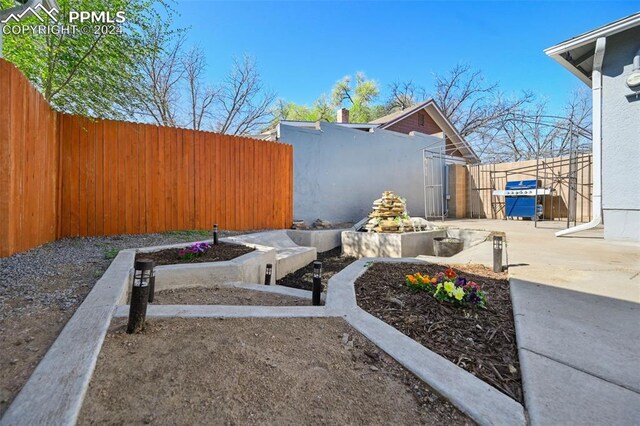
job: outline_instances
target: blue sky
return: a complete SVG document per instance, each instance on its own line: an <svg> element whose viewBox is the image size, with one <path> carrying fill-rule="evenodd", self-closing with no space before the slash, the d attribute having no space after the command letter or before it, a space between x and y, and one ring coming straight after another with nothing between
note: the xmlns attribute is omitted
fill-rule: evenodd
<svg viewBox="0 0 640 426"><path fill-rule="evenodd" d="M552 112L557 112L571 91L584 84L544 54L543 49L572 37L640 10L640 2L592 1L575 2L567 1L306 1L289 2L279 1L209 1L179 0L176 8L180 15L175 22L180 27L190 27L189 43L200 46L205 52L209 66L209 78L216 82L228 69L233 57L247 53L256 59L265 82L283 99L309 104L321 93L328 92L335 81L348 74L362 71L379 83L384 94L385 86L395 80L411 80L428 88L432 87L434 73L443 73L459 62L468 63L482 71L488 80L497 81L506 94L528 89L548 100Z"/></svg>

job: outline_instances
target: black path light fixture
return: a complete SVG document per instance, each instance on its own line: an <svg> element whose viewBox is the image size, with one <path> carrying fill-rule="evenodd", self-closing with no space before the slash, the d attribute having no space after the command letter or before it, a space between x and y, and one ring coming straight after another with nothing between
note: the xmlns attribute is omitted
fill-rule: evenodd
<svg viewBox="0 0 640 426"><path fill-rule="evenodd" d="M314 261L312 293L312 306L318 306L321 304L321 300L322 284L321 280L322 274L322 262L318 261Z"/></svg>
<svg viewBox="0 0 640 426"><path fill-rule="evenodd" d="M214 224L213 229L213 245L218 245L218 224Z"/></svg>
<svg viewBox="0 0 640 426"><path fill-rule="evenodd" d="M155 290L155 272L153 268L151 271L151 275L149 279L149 296L148 301L149 303L153 303ZM155 267L155 261L153 266Z"/></svg>
<svg viewBox="0 0 640 426"><path fill-rule="evenodd" d="M497 272L502 272L503 268L502 261L503 255L503 251L504 235L493 235L493 271L499 273Z"/></svg>
<svg viewBox="0 0 640 426"><path fill-rule="evenodd" d="M272 268L273 268L272 264L267 264L266 266L265 273L264 285L269 285L271 284Z"/></svg>
<svg viewBox="0 0 640 426"><path fill-rule="evenodd" d="M149 292L151 279L154 274L153 270L154 266L153 260L147 259L139 259L135 261L134 268L133 284L131 294L129 318L128 322L127 333L132 334L144 329L147 306L150 296Z"/></svg>

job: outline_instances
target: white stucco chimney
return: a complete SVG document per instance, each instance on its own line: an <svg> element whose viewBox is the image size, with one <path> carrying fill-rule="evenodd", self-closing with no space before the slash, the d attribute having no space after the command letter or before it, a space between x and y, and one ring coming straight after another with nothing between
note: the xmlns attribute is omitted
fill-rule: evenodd
<svg viewBox="0 0 640 426"><path fill-rule="evenodd" d="M336 122L339 123L349 123L349 110L345 108L342 108L337 110Z"/></svg>

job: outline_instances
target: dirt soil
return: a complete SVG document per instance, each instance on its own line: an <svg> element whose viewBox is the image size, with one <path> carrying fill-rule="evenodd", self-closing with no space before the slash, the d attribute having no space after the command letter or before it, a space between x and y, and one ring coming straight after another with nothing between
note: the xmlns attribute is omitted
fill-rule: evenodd
<svg viewBox="0 0 640 426"><path fill-rule="evenodd" d="M223 287L219 287L205 288L201 287L163 290L155 293L153 304L194 305L252 305L275 306L311 306L311 300L302 299L288 296L258 291L236 288Z"/></svg>
<svg viewBox="0 0 640 426"><path fill-rule="evenodd" d="M0 259L0 417L4 413L67 322L121 249L190 242L205 239L211 234L207 231L174 231L160 234L124 235L101 237L67 238L40 246L31 250ZM223 231L221 237L246 233Z"/></svg>
<svg viewBox="0 0 640 426"><path fill-rule="evenodd" d="M317 254L317 260L321 261L323 266L322 275L322 281L325 291L329 279L334 275L342 270L356 260L356 257L341 256L341 246L329 251ZM313 280L313 261L302 268L289 274L277 281L278 286L279 285L311 291Z"/></svg>
<svg viewBox="0 0 640 426"><path fill-rule="evenodd" d="M256 250L254 248L242 245L225 243L221 242L213 246L200 256L194 257L190 259L180 258L178 254L181 249L177 248L173 249L167 249L150 253L137 253L136 260L143 258L150 259L155 261L156 266L189 263L200 263L232 260L238 257Z"/></svg>
<svg viewBox="0 0 640 426"><path fill-rule="evenodd" d="M521 376L515 334L514 322L508 282L504 273L498 274L481 265L467 265L453 268L457 273L480 284L487 297L487 309L472 309L441 303L426 292L410 289L405 284L405 275L417 273L432 275L445 270L448 266L410 263L374 263L355 283L358 305L368 312L483 380L517 401L523 403Z"/></svg>
<svg viewBox="0 0 640 426"><path fill-rule="evenodd" d="M360 424L364 425L411 424L456 425L473 423L450 404L432 392L425 385L338 318L298 318L294 319L171 319L148 321L147 329L142 334L130 335L125 333L125 319L115 321L106 339L77 424L152 424L163 425L186 424L289 424Z"/></svg>

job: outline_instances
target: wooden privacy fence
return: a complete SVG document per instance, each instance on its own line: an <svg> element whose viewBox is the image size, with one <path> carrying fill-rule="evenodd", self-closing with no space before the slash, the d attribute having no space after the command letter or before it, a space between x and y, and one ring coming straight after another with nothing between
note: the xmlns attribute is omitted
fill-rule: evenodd
<svg viewBox="0 0 640 426"><path fill-rule="evenodd" d="M221 229L243 230L288 227L293 220L293 149L290 145L208 132L115 121L99 121L55 112L14 65L0 59L0 258L60 238L74 236L93 236L155 232L186 229L210 229L217 222Z"/></svg>

